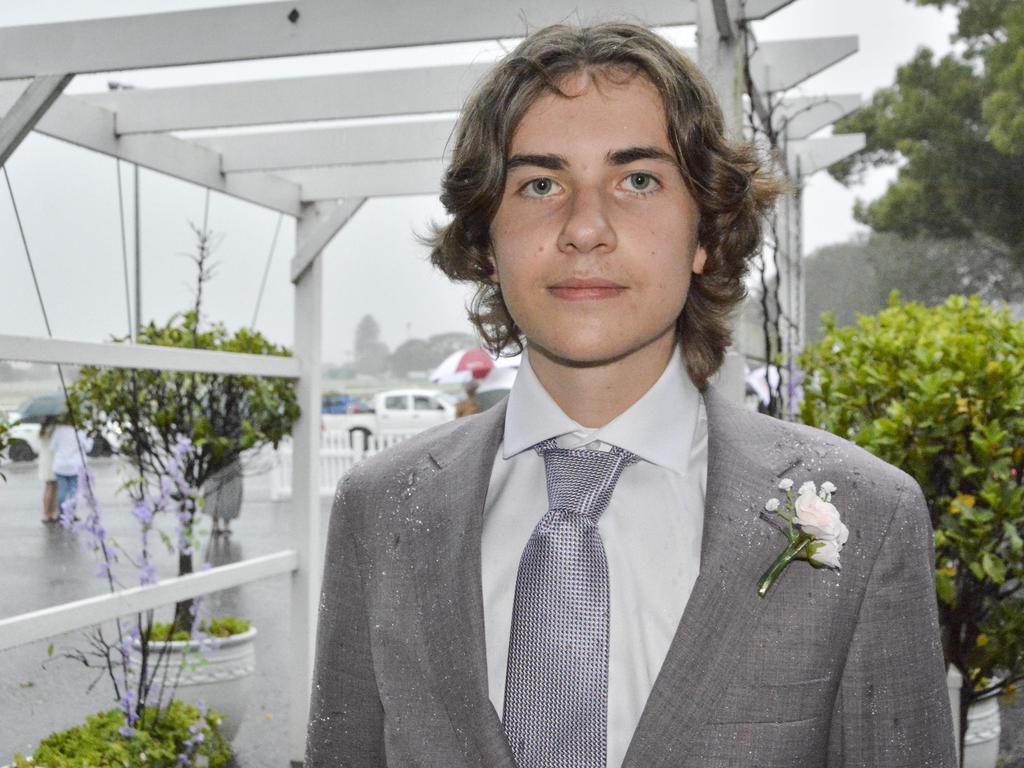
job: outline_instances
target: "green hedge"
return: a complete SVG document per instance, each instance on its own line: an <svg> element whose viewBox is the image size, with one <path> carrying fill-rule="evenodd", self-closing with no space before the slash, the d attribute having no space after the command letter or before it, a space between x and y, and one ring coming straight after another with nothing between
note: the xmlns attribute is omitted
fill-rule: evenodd
<svg viewBox="0 0 1024 768"><path fill-rule="evenodd" d="M119 733L125 723L124 715L118 708L87 717L86 724L53 734L41 742L30 760L18 753L14 759L15 768L115 768L146 766L150 768L173 768L179 764L179 756L185 749L185 742L195 735L189 730L201 719L197 708L174 700L154 725L127 738ZM220 719L216 713L210 712L201 731L203 738L191 754L205 759L208 768L226 768L232 756L230 745L222 736L216 724ZM155 720L155 711L148 708L145 719L151 723Z"/></svg>
<svg viewBox="0 0 1024 768"><path fill-rule="evenodd" d="M963 704L994 692L1009 692L1024 673L1024 606L1020 600L1024 563L1024 324L975 298L951 297L942 305L929 308L916 304L902 304L894 293L889 308L874 316L860 317L854 327L838 328L828 317L824 339L803 351L798 363L809 375L800 414L805 422L843 436L913 476L924 490L934 528L936 585L946 658L964 672Z"/></svg>

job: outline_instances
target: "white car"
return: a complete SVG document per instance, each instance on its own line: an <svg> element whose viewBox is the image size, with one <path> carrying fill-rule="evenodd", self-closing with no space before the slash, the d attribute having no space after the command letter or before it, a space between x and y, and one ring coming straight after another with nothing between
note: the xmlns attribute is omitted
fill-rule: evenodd
<svg viewBox="0 0 1024 768"><path fill-rule="evenodd" d="M37 457L41 449L40 423L14 423L9 428L10 444L8 448L8 457L13 461L32 461ZM120 446L120 435L114 428L108 425L93 439L93 446L89 453L91 457L108 456Z"/></svg>
<svg viewBox="0 0 1024 768"><path fill-rule="evenodd" d="M414 433L445 422L455 420L454 407L444 393L437 390L391 390L379 393L373 399L373 410L367 413L321 414L323 429L331 431L348 431L353 437L361 434L367 438L372 435L405 434Z"/></svg>

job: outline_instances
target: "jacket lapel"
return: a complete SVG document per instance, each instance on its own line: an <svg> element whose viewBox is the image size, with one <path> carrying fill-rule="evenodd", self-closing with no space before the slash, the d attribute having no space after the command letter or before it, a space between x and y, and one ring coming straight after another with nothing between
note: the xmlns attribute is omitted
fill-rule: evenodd
<svg viewBox="0 0 1024 768"><path fill-rule="evenodd" d="M431 518L434 530L420 538L422 547L417 556L424 567L417 588L423 619L427 654L438 691L444 702L453 728L467 755L480 755L469 763L488 768L514 768L514 763L499 719L489 699L487 675L481 573L481 535L485 500L494 458L503 435L505 406L503 402L476 417L468 418L442 441L431 448L430 455L439 469L421 483L418 496L433 507Z"/></svg>
<svg viewBox="0 0 1024 768"><path fill-rule="evenodd" d="M764 502L775 492L777 478L798 460L791 447L765 444L756 419L709 389L704 395L708 418L708 472L700 571L693 590L626 755L622 768L651 768L678 764L686 745L719 695L723 692L743 640L754 631L767 602L756 595L757 581L785 544L784 536L760 517Z"/></svg>

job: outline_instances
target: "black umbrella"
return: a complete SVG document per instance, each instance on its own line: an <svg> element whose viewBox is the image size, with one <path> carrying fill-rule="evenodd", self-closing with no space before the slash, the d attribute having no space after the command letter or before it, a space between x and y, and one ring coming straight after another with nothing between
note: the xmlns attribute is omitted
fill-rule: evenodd
<svg viewBox="0 0 1024 768"><path fill-rule="evenodd" d="M26 402L19 410L21 423L40 423L47 417L57 417L66 413L67 409L66 403L63 393L54 393L37 396Z"/></svg>

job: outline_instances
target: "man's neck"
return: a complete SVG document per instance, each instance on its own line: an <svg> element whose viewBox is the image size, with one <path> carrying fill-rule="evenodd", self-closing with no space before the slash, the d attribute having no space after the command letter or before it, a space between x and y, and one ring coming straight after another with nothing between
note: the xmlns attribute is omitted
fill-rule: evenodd
<svg viewBox="0 0 1024 768"><path fill-rule="evenodd" d="M677 349L677 344L673 335L669 343L653 344L616 361L594 366L575 366L553 358L535 348L529 353L529 363L540 383L563 412L580 425L590 428L603 427L625 411L642 397L659 379Z"/></svg>

